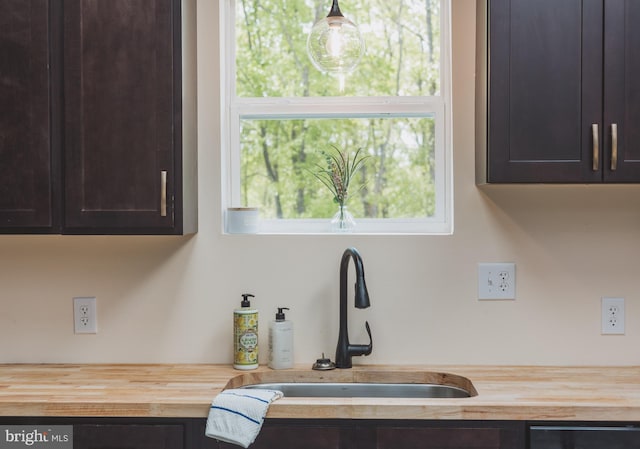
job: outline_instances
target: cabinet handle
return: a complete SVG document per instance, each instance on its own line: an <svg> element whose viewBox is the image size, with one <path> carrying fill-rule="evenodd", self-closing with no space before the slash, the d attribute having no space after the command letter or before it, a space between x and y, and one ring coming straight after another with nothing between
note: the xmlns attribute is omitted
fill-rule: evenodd
<svg viewBox="0 0 640 449"><path fill-rule="evenodd" d="M617 169L618 151L618 133L617 124L613 123L611 126L612 145L611 156L611 170L614 171Z"/></svg>
<svg viewBox="0 0 640 449"><path fill-rule="evenodd" d="M161 177L160 200L160 214L163 218L167 216L167 171L162 169L161 173Z"/></svg>
<svg viewBox="0 0 640 449"><path fill-rule="evenodd" d="M593 154L592 171L599 171L599 141L598 124L592 124L592 146Z"/></svg>

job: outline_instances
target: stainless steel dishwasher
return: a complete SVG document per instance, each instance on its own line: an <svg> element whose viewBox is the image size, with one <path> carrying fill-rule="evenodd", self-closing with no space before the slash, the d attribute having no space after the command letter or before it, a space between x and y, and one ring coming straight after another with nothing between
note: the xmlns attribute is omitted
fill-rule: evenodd
<svg viewBox="0 0 640 449"><path fill-rule="evenodd" d="M640 425L634 424L599 425L592 423L577 425L530 425L529 430L529 449L640 449Z"/></svg>

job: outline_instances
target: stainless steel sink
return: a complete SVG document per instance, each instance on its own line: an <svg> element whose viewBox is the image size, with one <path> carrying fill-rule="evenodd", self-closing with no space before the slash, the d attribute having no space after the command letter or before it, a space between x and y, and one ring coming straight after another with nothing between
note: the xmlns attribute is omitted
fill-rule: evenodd
<svg viewBox="0 0 640 449"><path fill-rule="evenodd" d="M303 383L281 382L279 383L264 383L241 386L247 389L269 389L281 391L285 397L361 397L384 398L464 398L472 396L469 392L461 388L448 385L413 383L316 383Z"/></svg>

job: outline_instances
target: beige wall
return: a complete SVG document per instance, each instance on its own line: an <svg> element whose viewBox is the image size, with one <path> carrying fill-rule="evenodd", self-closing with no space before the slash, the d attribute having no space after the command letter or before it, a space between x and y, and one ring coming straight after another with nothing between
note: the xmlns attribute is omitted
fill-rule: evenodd
<svg viewBox="0 0 640 449"><path fill-rule="evenodd" d="M288 306L296 328L296 362L310 363L323 351L333 356L337 336L338 267L343 248L355 245L363 255L372 306L364 311L349 310L352 342L364 342L364 319L369 320L374 338L374 354L356 362L387 363L536 364L638 364L640 360L640 279L637 259L640 252L640 204L638 187L560 186L493 186L479 190L474 183L474 52L475 0L453 0L455 234L449 237L309 236L226 236L221 234L219 166L219 117L217 61L217 1L199 0L199 234L189 237L0 236L0 362L176 362L229 363L231 359L231 314L244 291L256 294L255 304L261 311L261 348L265 350L267 323L278 306ZM476 298L476 263L513 260L517 265L517 301L477 302ZM628 328L625 336L600 336L600 296L625 296ZM72 329L72 296L95 295L98 299L99 334L74 336Z"/></svg>

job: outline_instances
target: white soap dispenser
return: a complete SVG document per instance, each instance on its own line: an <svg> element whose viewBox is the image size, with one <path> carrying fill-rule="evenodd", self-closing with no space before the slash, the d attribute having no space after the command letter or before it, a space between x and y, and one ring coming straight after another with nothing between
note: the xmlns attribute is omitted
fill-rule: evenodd
<svg viewBox="0 0 640 449"><path fill-rule="evenodd" d="M269 357L268 366L273 369L288 369L293 367L293 323L285 318L284 310L290 310L285 307L279 307L274 320L269 323Z"/></svg>

